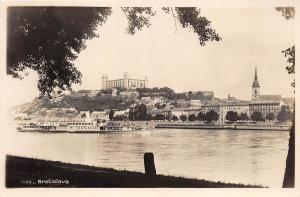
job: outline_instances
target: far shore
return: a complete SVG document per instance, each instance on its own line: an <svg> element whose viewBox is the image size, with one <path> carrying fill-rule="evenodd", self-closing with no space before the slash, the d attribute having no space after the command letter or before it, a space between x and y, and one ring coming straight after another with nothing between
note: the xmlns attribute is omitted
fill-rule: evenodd
<svg viewBox="0 0 300 197"><path fill-rule="evenodd" d="M288 131L291 129L292 123L286 123L264 122L258 122L254 123L244 122L229 123L217 122L213 122L209 123L202 121L188 121L184 122L178 121L114 121L112 122L127 123L131 123L143 126L147 126L151 128L159 128L180 129L218 129L239 130L271 130Z"/></svg>

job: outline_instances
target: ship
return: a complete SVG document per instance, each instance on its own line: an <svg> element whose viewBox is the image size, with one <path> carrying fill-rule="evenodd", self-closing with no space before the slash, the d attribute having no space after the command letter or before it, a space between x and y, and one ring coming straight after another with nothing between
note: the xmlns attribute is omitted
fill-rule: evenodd
<svg viewBox="0 0 300 197"><path fill-rule="evenodd" d="M34 132L42 132L59 133L63 132L72 133L103 133L136 132L149 131L153 128L148 127L148 125L140 125L136 123L130 122L120 122L104 120L92 120L90 117L88 112L86 112L86 115L82 116L85 118L48 118L33 120L29 122L18 125L17 130L21 132L31 131Z"/></svg>
<svg viewBox="0 0 300 197"><path fill-rule="evenodd" d="M34 132L41 132L60 133L64 132L71 133L118 133L131 132L129 133L136 132L141 132L150 131L151 129L150 127L146 126L136 125L133 123L123 123L123 124L115 122L108 122L104 124L84 123L77 123L77 125L67 124L54 125L48 124L40 124L32 123L20 125L18 126L17 130L21 132L31 131Z"/></svg>

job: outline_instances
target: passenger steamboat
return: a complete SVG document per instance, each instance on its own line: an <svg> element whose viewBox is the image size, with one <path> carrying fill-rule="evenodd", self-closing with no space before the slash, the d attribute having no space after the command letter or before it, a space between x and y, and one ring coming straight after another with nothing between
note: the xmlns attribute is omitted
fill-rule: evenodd
<svg viewBox="0 0 300 197"><path fill-rule="evenodd" d="M135 125L131 123L119 124L121 123L113 122L109 122L104 124L103 123L99 124L89 123L77 123L76 125L68 124L63 125L63 124L58 125L46 124L40 124L32 123L21 125L17 128L18 131L23 132L29 131L46 132L58 133L62 132L75 133L107 133L128 132L135 132L150 131L150 128L145 126Z"/></svg>

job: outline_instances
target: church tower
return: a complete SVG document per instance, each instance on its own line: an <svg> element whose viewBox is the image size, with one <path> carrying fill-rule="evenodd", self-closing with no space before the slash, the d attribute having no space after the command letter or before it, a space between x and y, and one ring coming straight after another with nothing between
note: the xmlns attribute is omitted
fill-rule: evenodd
<svg viewBox="0 0 300 197"><path fill-rule="evenodd" d="M255 74L253 83L252 88L252 100L254 99L258 99L260 94L260 86L258 80L257 73L257 69L255 66Z"/></svg>

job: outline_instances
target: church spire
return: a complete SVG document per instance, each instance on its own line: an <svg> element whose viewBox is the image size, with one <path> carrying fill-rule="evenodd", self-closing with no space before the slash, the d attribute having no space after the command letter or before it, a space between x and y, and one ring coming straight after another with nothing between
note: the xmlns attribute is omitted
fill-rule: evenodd
<svg viewBox="0 0 300 197"><path fill-rule="evenodd" d="M257 67L255 65L255 81L257 81Z"/></svg>
<svg viewBox="0 0 300 197"><path fill-rule="evenodd" d="M252 87L260 87L258 80L257 71L257 67L255 67L255 74L253 83Z"/></svg>

